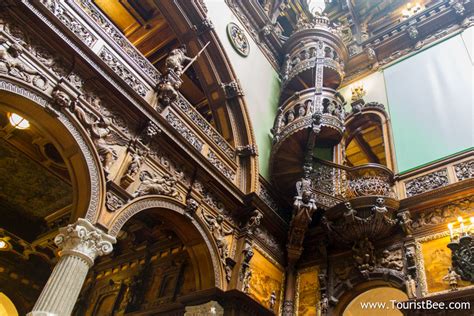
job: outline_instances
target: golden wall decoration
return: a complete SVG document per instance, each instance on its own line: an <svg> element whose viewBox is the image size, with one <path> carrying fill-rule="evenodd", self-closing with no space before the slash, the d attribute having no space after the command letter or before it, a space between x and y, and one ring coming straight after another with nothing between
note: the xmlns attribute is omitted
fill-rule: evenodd
<svg viewBox="0 0 474 316"><path fill-rule="evenodd" d="M256 248L254 251L254 255L250 263L250 267L252 274L250 281L250 284L248 292L250 296L269 309L270 304L270 296L274 290L277 298L274 310L278 316L281 303L281 289L283 288L284 276L284 272L283 268L278 266L269 259L261 250Z"/></svg>
<svg viewBox="0 0 474 316"><path fill-rule="evenodd" d="M297 280L297 294L296 305L297 315L304 316L314 316L318 315L318 309L320 297L319 288L319 281L318 279L319 267L315 266L298 271Z"/></svg>
<svg viewBox="0 0 474 316"><path fill-rule="evenodd" d="M425 272L426 288L427 293L434 293L448 290L450 289L448 281L443 281L444 276L446 276L448 272L448 268L451 267L451 251L447 246L451 237L442 235L434 236L434 238L425 238L418 240L421 245L421 253L423 260L423 264ZM461 287L471 285L471 283L460 280L458 284Z"/></svg>

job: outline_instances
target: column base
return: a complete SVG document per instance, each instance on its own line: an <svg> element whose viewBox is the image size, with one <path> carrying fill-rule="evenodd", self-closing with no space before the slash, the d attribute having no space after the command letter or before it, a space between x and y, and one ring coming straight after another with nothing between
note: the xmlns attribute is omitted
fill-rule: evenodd
<svg viewBox="0 0 474 316"><path fill-rule="evenodd" d="M33 311L29 313L25 316L59 316L56 314L47 312L37 311Z"/></svg>

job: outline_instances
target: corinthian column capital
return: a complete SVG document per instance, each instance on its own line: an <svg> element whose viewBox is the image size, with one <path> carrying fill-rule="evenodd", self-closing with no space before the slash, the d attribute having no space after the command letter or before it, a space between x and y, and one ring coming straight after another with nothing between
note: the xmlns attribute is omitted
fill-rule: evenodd
<svg viewBox="0 0 474 316"><path fill-rule="evenodd" d="M59 229L59 233L55 238L54 242L60 249L60 256L71 255L77 256L85 260L89 266L92 266L96 257L111 253L113 248L112 244L116 242L115 238L107 234L84 219L80 218L76 222L65 227Z"/></svg>

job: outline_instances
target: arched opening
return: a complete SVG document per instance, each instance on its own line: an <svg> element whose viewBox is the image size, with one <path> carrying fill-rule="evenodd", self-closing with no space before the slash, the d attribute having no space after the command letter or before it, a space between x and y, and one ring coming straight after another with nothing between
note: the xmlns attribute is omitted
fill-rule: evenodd
<svg viewBox="0 0 474 316"><path fill-rule="evenodd" d="M102 315L98 311L109 311L105 315L118 313L143 312L151 312L155 314L176 312L181 310L180 299L199 291L214 288L216 277L214 261L202 231L197 226L195 221L184 215L184 211L178 203L162 197L146 197L133 202L112 220L109 233L113 235L117 234L117 243L112 254L97 260L85 284L74 315ZM118 223L126 222L122 226Z"/></svg>
<svg viewBox="0 0 474 316"><path fill-rule="evenodd" d="M89 169L76 133L72 125L62 113L54 114L44 108L51 106L46 99L14 84L3 85L0 94L0 185L0 240L4 246L0 259L0 289L15 301L19 313L24 314L32 308L54 266L56 250L53 240L58 227L64 226L78 217L84 217L92 204L90 202L92 193Z"/></svg>
<svg viewBox="0 0 474 316"><path fill-rule="evenodd" d="M404 314L392 305L392 301L402 302L408 299L407 295L400 290L390 287L376 287L378 288L371 289L361 293L357 296L346 306L342 315L345 316L373 315L388 316L400 316Z"/></svg>
<svg viewBox="0 0 474 316"><path fill-rule="evenodd" d="M363 109L361 113L356 115L351 115L346 122L346 130L344 138L345 150L345 164L349 166L358 166L370 163L376 163L387 167L393 171L394 166L393 161L394 161L390 135L390 129L386 114L383 110L373 109Z"/></svg>
<svg viewBox="0 0 474 316"><path fill-rule="evenodd" d="M0 292L0 315L11 316L18 316L19 314L14 304L10 299L9 297L4 294L5 293Z"/></svg>

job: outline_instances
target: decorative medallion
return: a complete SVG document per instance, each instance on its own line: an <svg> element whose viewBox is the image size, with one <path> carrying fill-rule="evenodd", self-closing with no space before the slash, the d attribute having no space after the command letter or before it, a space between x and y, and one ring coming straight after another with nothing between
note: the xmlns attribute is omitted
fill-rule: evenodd
<svg viewBox="0 0 474 316"><path fill-rule="evenodd" d="M241 56L246 57L249 55L250 48L248 40L242 29L236 24L232 22L227 25L227 33L229 40L231 43L233 47Z"/></svg>

